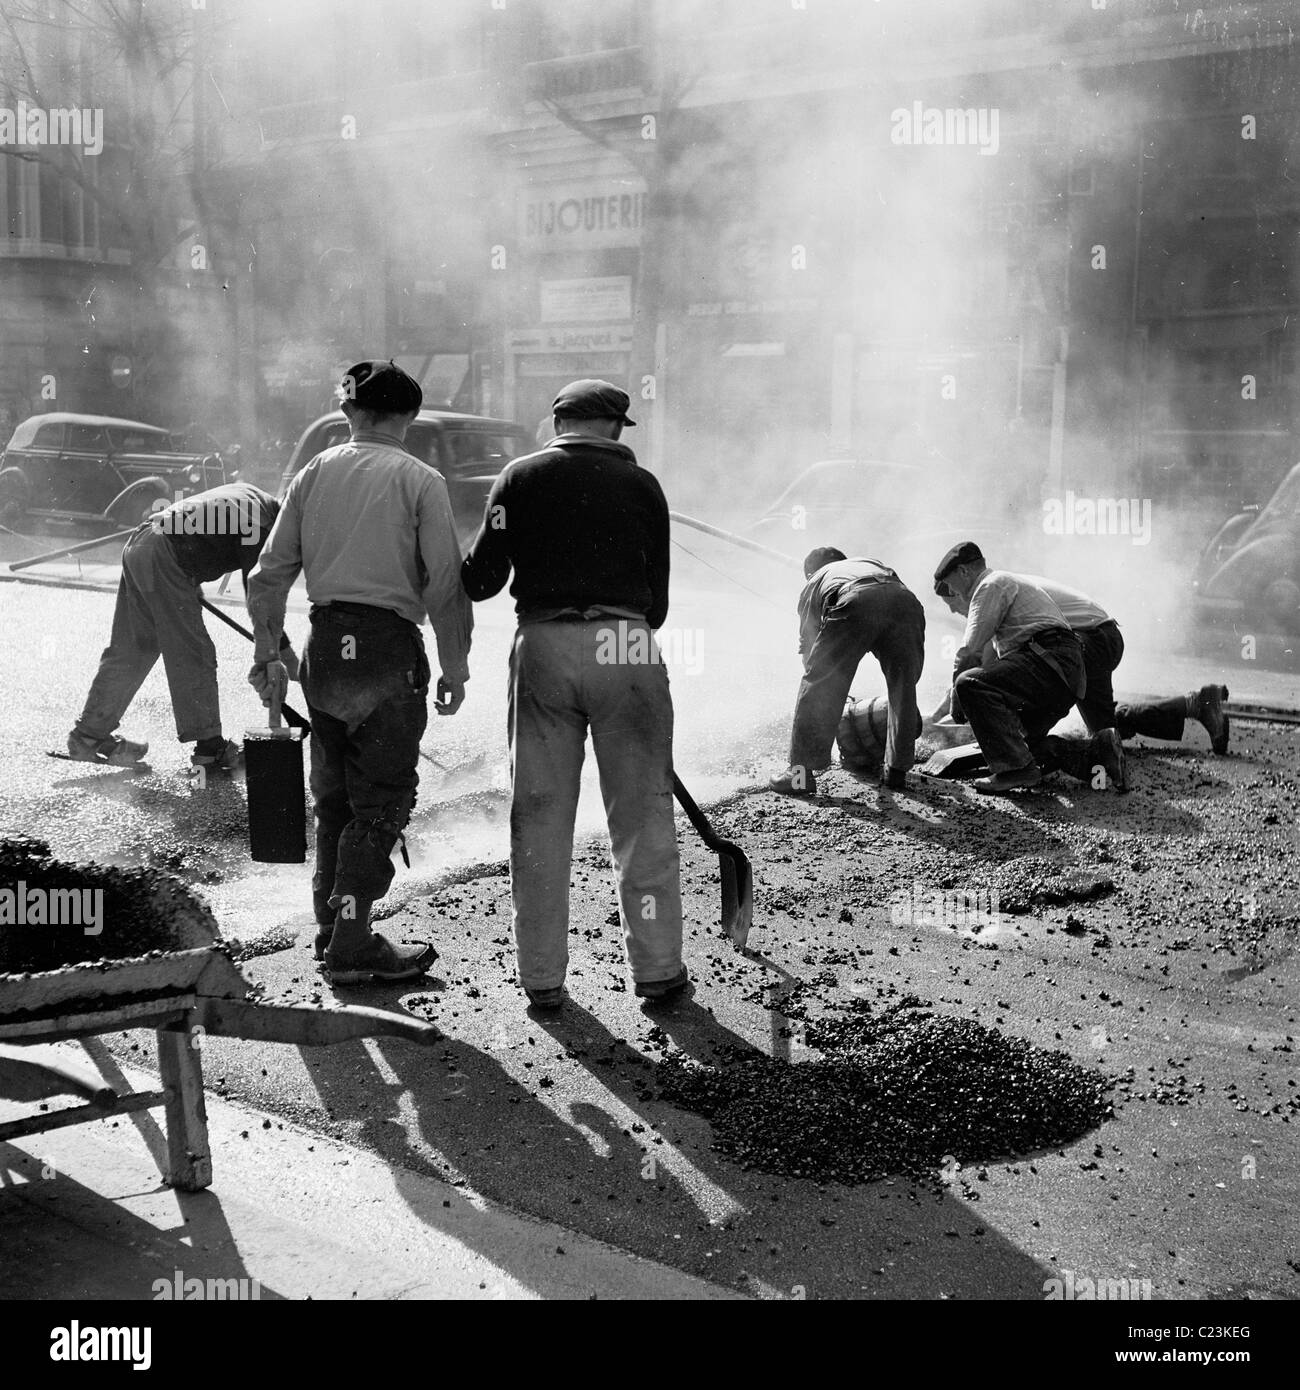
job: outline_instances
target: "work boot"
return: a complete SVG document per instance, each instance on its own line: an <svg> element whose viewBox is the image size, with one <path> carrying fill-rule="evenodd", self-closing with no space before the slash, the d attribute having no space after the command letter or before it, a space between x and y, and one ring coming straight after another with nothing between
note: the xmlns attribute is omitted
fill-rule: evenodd
<svg viewBox="0 0 1300 1390"><path fill-rule="evenodd" d="M906 777L904 768L892 768L882 769L880 781L882 787L891 790L902 790L906 788Z"/></svg>
<svg viewBox="0 0 1300 1390"><path fill-rule="evenodd" d="M211 739L198 740L190 760L191 766L209 768L222 771L232 771L243 764L243 750L237 743L219 736Z"/></svg>
<svg viewBox="0 0 1300 1390"><path fill-rule="evenodd" d="M563 986L557 986L552 988L535 990L525 987L525 992L531 1007L544 1011L555 1011L562 1007L565 995Z"/></svg>
<svg viewBox="0 0 1300 1390"><path fill-rule="evenodd" d="M810 769L802 766L791 766L784 772L769 779L769 789L786 795L805 796L816 794L816 778Z"/></svg>
<svg viewBox="0 0 1300 1390"><path fill-rule="evenodd" d="M133 741L114 736L99 738L84 734L74 729L67 737L66 745L69 758L75 760L114 766L134 766L144 759L148 751L149 743Z"/></svg>
<svg viewBox="0 0 1300 1390"><path fill-rule="evenodd" d="M1037 763L1032 760L1028 764L1018 769L995 773L987 778L977 779L974 784L976 791L986 795L1003 795L1016 790L1028 789L1036 786L1042 781L1043 775Z"/></svg>
<svg viewBox="0 0 1300 1390"><path fill-rule="evenodd" d="M1114 727L1100 731L1089 740L1087 756L1090 768L1101 767L1109 784L1118 792L1128 791L1126 756L1118 734Z"/></svg>
<svg viewBox="0 0 1300 1390"><path fill-rule="evenodd" d="M333 937L337 909L330 905L331 892L313 889L313 911L317 927L313 945L315 960L322 961Z"/></svg>
<svg viewBox="0 0 1300 1390"><path fill-rule="evenodd" d="M1229 697L1228 687L1220 685L1207 685L1187 695L1187 715L1201 723L1210 735L1213 752L1221 755L1227 752L1230 730L1229 716L1223 712L1222 705Z"/></svg>
<svg viewBox="0 0 1300 1390"><path fill-rule="evenodd" d="M664 1002L681 993L690 983L687 970L684 965L675 975L667 979L647 982L637 982L635 986L635 995L651 1002Z"/></svg>
<svg viewBox="0 0 1300 1390"><path fill-rule="evenodd" d="M340 985L399 981L417 977L425 972L439 955L431 944L396 946L379 933L371 933L366 945L345 955L330 946L325 953L325 968L333 984Z"/></svg>

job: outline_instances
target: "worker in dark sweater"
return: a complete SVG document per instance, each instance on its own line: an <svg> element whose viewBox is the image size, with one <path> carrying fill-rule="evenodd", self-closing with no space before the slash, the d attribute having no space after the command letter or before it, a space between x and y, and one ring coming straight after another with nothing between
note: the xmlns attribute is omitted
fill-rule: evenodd
<svg viewBox="0 0 1300 1390"><path fill-rule="evenodd" d="M484 520L462 568L462 584L472 600L500 593L512 571L518 624L510 660L508 731L512 758L511 887L520 982L535 1008L559 1008L568 962L568 897L574 824L587 731L591 732L607 817L623 929L637 996L660 1001L685 989L678 852L672 802L672 706L667 674L653 636L668 614L669 517L660 484L618 439L628 420L629 396L608 382L583 379L564 388L553 403L555 437L542 450L511 462L497 479L486 502Z"/></svg>
<svg viewBox="0 0 1300 1390"><path fill-rule="evenodd" d="M216 651L202 620L200 585L238 570L245 582L265 543L280 506L269 494L245 482L223 485L162 508L132 533L125 546L111 636L79 719L66 742L73 760L131 767L145 758L149 744L116 736L115 729L160 655L164 663L179 741L196 743L191 765L231 771L242 757L239 746L223 736L219 709ZM285 639L281 655L295 679L298 660Z"/></svg>

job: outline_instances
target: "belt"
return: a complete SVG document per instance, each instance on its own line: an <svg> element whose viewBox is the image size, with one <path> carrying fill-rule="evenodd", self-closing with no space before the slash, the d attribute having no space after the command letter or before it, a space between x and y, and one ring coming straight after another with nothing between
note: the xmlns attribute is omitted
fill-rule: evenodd
<svg viewBox="0 0 1300 1390"><path fill-rule="evenodd" d="M397 618L404 622L410 622L394 610L375 606L348 602L335 601L329 603L311 606L310 617L314 619L319 615L337 612L363 617L378 615Z"/></svg>
<svg viewBox="0 0 1300 1390"><path fill-rule="evenodd" d="M601 607L591 607L584 610L572 609L564 610L547 618L532 618L531 621L547 621L571 623L618 620L645 622L644 615L630 616L626 613L613 613ZM520 615L521 623L529 621L528 615Z"/></svg>

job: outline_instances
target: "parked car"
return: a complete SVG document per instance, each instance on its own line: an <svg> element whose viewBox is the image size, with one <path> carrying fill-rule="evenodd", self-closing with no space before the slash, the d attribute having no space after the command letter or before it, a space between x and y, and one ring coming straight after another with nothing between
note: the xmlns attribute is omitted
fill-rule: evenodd
<svg viewBox="0 0 1300 1390"><path fill-rule="evenodd" d="M219 454L187 451L172 433L146 423L104 416L53 412L28 418L18 425L0 457L0 523L17 530L25 519L125 529L148 519L160 502L165 503L230 481Z"/></svg>
<svg viewBox="0 0 1300 1390"><path fill-rule="evenodd" d="M1210 621L1234 621L1260 631L1280 629L1287 633L1300 633L1300 463L1292 468L1263 507L1247 507L1223 524L1202 552L1192 583L1197 617Z"/></svg>
<svg viewBox="0 0 1300 1390"><path fill-rule="evenodd" d="M521 425L510 421L423 408L408 430L405 441L406 449L441 474L446 481L459 535L464 542L477 530L491 485L504 466L514 458L533 452L536 447L531 433ZM306 429L296 445L281 480L281 498L295 475L320 452L347 441L350 434L348 422L341 409L319 418Z"/></svg>

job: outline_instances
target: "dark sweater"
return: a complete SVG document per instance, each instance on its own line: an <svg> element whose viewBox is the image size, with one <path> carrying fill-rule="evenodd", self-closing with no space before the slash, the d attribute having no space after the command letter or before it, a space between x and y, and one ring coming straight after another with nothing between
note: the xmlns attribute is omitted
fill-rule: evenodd
<svg viewBox="0 0 1300 1390"><path fill-rule="evenodd" d="M472 600L486 599L501 591L513 567L514 579L510 589L519 615L570 607L580 609L606 605L644 613L651 628L659 628L668 614L669 524L667 503L657 479L637 465L632 449L620 443L586 436L562 435L540 451L511 462L494 483L486 503L484 520L461 569L462 584Z"/></svg>
<svg viewBox="0 0 1300 1390"><path fill-rule="evenodd" d="M210 582L238 570L246 580L261 551L280 508L278 502L265 492L247 483L235 482L201 492L159 511L149 524L168 538L180 568L198 583Z"/></svg>

